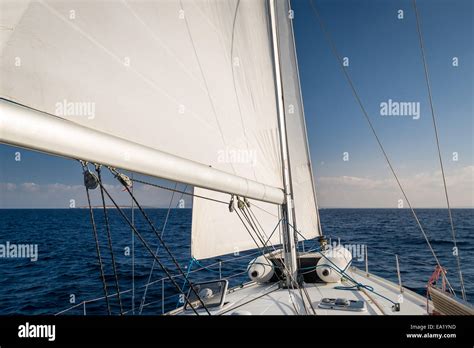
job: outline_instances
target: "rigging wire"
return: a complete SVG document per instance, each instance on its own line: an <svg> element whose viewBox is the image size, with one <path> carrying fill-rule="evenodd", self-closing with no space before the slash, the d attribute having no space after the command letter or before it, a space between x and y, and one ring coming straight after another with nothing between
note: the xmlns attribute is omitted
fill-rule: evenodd
<svg viewBox="0 0 474 348"><path fill-rule="evenodd" d="M113 251L112 240L110 229L109 219L105 201L104 193L101 185L100 190L102 203L103 207L104 218L109 249L110 251L112 266L114 275L115 285L117 292L117 296L119 304L120 311L120 315L123 315L123 307L121 297L117 270L114 253ZM101 172L100 165L95 165L95 169L97 174L98 182L102 182Z"/></svg>
<svg viewBox="0 0 474 348"><path fill-rule="evenodd" d="M242 212L247 221L258 237L260 241L263 245L263 248L266 248L268 242L275 252L277 250L271 242L270 243L270 238L266 235L258 220L254 214L255 220L252 216L252 210L250 209L250 205L245 199L245 197L243 201L240 197L236 197L238 198L238 207ZM305 297L301 289L304 285L300 287L297 281L296 282L297 290L299 291L304 308L306 313L308 314L308 310L305 303L304 298ZM305 290L305 294L307 298L309 303L312 304L308 293ZM258 226L263 230L259 234ZM264 236L268 240L264 242ZM290 293L290 299L293 299L292 295ZM283 263L284 267L286 271L286 265ZM274 229L272 233L273 234L276 229ZM313 313L315 313L314 308L313 309ZM294 288L293 284L292 286L293 290ZM281 222L283 219L280 219Z"/></svg>
<svg viewBox="0 0 474 348"><path fill-rule="evenodd" d="M249 218L244 208L243 207L239 207L240 212L241 210L242 215L245 219L249 225L252 230L255 234L262 245L262 248L265 250L267 246L265 243L264 237L263 237L258 229ZM276 250L274 246L270 243L270 246L274 249L272 250Z"/></svg>
<svg viewBox="0 0 474 348"><path fill-rule="evenodd" d="M132 229L132 314L135 315L135 235ZM135 220L134 211L134 209L135 211L133 199L131 202L131 222L134 227L135 225ZM132 171L131 175L131 179L133 180L134 174ZM132 193L134 192L134 188L132 185Z"/></svg>
<svg viewBox="0 0 474 348"><path fill-rule="evenodd" d="M174 278L169 271L164 265L159 258L153 251L150 246L143 237L138 231L135 226L131 224L130 220L128 218L100 181L99 184L103 189L105 193L112 202L122 217L132 229L147 250L153 257L159 265L162 270L177 290L178 292L183 294L185 300L190 306L193 311L196 315L200 315L191 303L186 295L184 294L179 286L174 279ZM204 305L204 307L207 312L207 309Z"/></svg>
<svg viewBox="0 0 474 348"><path fill-rule="evenodd" d="M283 217L282 219L281 217L275 226L272 232L271 232L269 237L268 237L266 242L264 243L267 244L269 242L276 231L279 227L282 221L283 221Z"/></svg>
<svg viewBox="0 0 474 348"><path fill-rule="evenodd" d="M395 179L401 192L404 197L425 240L438 266L441 267L440 262L419 220L417 215L408 198L387 154L367 112L348 72L343 63L331 36L327 30L319 12L316 7L313 0L309 0L313 12L320 26L322 31L330 45L332 51L340 66L356 100L368 124L389 167L391 172Z"/></svg>
<svg viewBox="0 0 474 348"><path fill-rule="evenodd" d="M171 210L171 206L174 198L175 191L173 191L170 201L168 209L162 229L161 234L161 238L162 236L163 238L166 227L169 216ZM148 286L146 286L144 291L140 305L139 314L141 314L143 310L143 307L145 303L148 290ZM152 276L155 266L156 262L154 261L153 261L148 278L147 284L151 281ZM156 253L158 254L160 248L159 244L156 249ZM175 184L175 190L177 187L177 181ZM183 194L182 194L180 199L182 198Z"/></svg>
<svg viewBox="0 0 474 348"><path fill-rule="evenodd" d="M190 273L196 273L205 270L210 272L219 273L219 270L213 270L209 267L218 266L220 262L216 262L209 265L205 266L201 264L194 258L194 262L200 267L189 272ZM90 303L105 299L104 296L88 300L85 300L53 315L58 315L77 307L82 306L86 303ZM223 263L228 262L232 262L241 259L250 257L254 255L260 254L260 251L255 251L250 254L239 256L226 261L226 260L220 261ZM144 284L139 287L143 288L149 285L153 285L161 282L165 279L167 279L166 276L155 280L148 284ZM248 271L244 270L243 272L240 272L227 277L226 278L228 279L240 276ZM130 293L134 289L121 290L122 294ZM161 298L160 300L147 303L145 307L153 303L161 302ZM176 295L172 295L165 298L165 299L169 299L174 297ZM109 295L109 297L114 297L117 295L114 293ZM174 278L179 278L181 275L173 275ZM125 315L131 310L124 312ZM243 286L244 282L240 285Z"/></svg>
<svg viewBox="0 0 474 348"><path fill-rule="evenodd" d="M172 192L181 193L183 197L183 195L189 195L189 196L207 200L222 204L229 205L229 202L224 201L217 199L212 198L185 191L187 187L187 185L184 190L179 190L171 188L161 185L153 183L138 179L130 178L131 181L154 187L161 189L167 190ZM270 212L267 210L252 202L252 206L253 206L266 213L274 217L280 218L275 214ZM295 227L291 224L288 225L293 228L297 234L301 236L305 240L309 240L305 236L301 234L301 232L294 228ZM255 213L251 210L250 210L252 214L255 219Z"/></svg>
<svg viewBox="0 0 474 348"><path fill-rule="evenodd" d="M279 218L279 216L273 213L272 213L265 209L259 206L253 202L252 201L252 206L253 206L266 213L272 216ZM288 223L288 224L298 235L302 237L305 241L308 240L302 233L295 228L292 224ZM254 214L253 212L252 210L252 214Z"/></svg>
<svg viewBox="0 0 474 348"><path fill-rule="evenodd" d="M244 203L243 212L248 216L248 220L251 221L256 230L261 232L260 233L262 239L266 238L268 242L269 238L256 216L253 213L247 200L245 199L244 198Z"/></svg>
<svg viewBox="0 0 474 348"><path fill-rule="evenodd" d="M274 245L270 241L271 236L268 238L264 232L263 233L268 240L264 241L263 236L258 233L257 225L254 220L249 217L250 213L246 214L245 210L251 211L250 207L241 198L237 197L238 199L238 207L247 221L250 227L255 233L262 244L262 247L260 247L245 224L243 220L238 213L236 209L235 211L251 236L255 243L257 247L262 250L263 255L267 260L267 261L271 262L267 257L264 250L267 248L267 244L270 243L270 246L275 253L277 251ZM291 286L294 291L295 289L293 283L295 283L298 291L299 291L301 298L306 314L308 314L308 309L304 300L305 294L308 301L311 305L311 300L306 290L304 295L300 286L297 281L293 281ZM280 219L277 225L273 230L272 235L278 227L280 223L284 219ZM291 301L295 309L295 311L298 315L298 310L294 302L295 301ZM293 299L293 297L288 287L290 299ZM283 268L287 271L286 265L282 263ZM293 277L289 272L285 272L292 278ZM276 274L278 279L281 280L281 278ZM312 309L314 314L316 314L313 307ZM255 219L258 221L255 215ZM261 226L259 222L258 225ZM304 288L304 284L302 287Z"/></svg>
<svg viewBox="0 0 474 348"><path fill-rule="evenodd" d="M271 263L266 254L264 249L265 247L265 243L262 248L260 246L254 237L249 228L245 223L244 220L239 213L237 209L234 210L240 220L250 236L254 242L256 246L260 251L262 255L267 261ZM295 305L293 301L291 301L294 310L297 315L299 314L298 310ZM282 280L279 275L276 272L275 274L280 281ZM291 297L292 295L288 287L289 296Z"/></svg>
<svg viewBox="0 0 474 348"><path fill-rule="evenodd" d="M207 200L222 204L229 205L229 202L224 201L200 195L186 191L187 185L184 190L178 190L175 188L171 188L161 185L149 182L142 180L136 179L132 177L129 179L133 182L139 183L161 189L167 190L172 192L181 193L183 198L183 195L189 195L189 196ZM272 213L256 204L253 201L251 205L266 213L272 216L279 218L279 216L273 213ZM301 236L303 239L308 240L305 236L301 234L301 232L294 228L295 227L291 224L288 225L293 228L297 234ZM249 210L256 219L255 214L250 208ZM282 220L280 217L280 221Z"/></svg>
<svg viewBox="0 0 474 348"><path fill-rule="evenodd" d="M137 179L131 179L131 181L170 191L175 192L181 193L183 195L188 195L190 196L208 200L223 204L229 207L229 203L224 201L207 197L184 191L170 188L165 186L160 185ZM262 248L256 240L249 228L245 223L241 215L235 210L234 210L258 249ZM271 237L271 235L266 242L262 240L261 236L256 232L257 237L260 236L259 239L262 244L264 249L266 249L268 245L267 245ZM257 206L260 210L267 212L268 214L275 215L270 213L264 209ZM266 257L265 252L261 252L263 256ZM297 309L294 310L298 313ZM273 234L276 229L274 229ZM282 219L279 220L282 221Z"/></svg>
<svg viewBox="0 0 474 348"><path fill-rule="evenodd" d="M185 279L188 283L192 292L197 298L201 305L208 315L211 315L197 291L194 286L189 280L171 251L158 232L156 228L137 200L135 196L131 193L130 189L126 182L124 181L123 174L118 173L114 168L108 167L111 172L124 187L134 201L137 207L145 219L158 239L160 243L167 253L176 267L179 272ZM128 176L125 178L129 180ZM192 305L190 302L189 304L191 307Z"/></svg>
<svg viewBox="0 0 474 348"><path fill-rule="evenodd" d="M432 120L436 142L439 161L442 175L444 190L448 211L449 220L451 228L452 237L454 246L461 289L463 299L466 300L466 295L460 260L459 250L457 246L456 234L454 226L448 193L443 162L441 152L438 132L431 87L423 40L419 15L416 3L416 0L413 0L413 4L416 20L416 24L424 71L425 80L427 88Z"/></svg>
<svg viewBox="0 0 474 348"><path fill-rule="evenodd" d="M261 234L255 226L258 224L261 228L261 225L256 218L255 213L250 209L248 209L254 217L252 218L250 217L250 213L246 214L242 210L242 216L234 209L240 220L255 244L258 249L266 249L270 241L271 237L275 231L279 224L283 219L281 219L274 230L273 229L272 235L264 240ZM184 190L179 190L160 185L137 179L131 178L131 181L174 192L181 193L183 197L183 195L187 195L223 204L229 207L229 203L221 200L215 199L209 197L198 195L188 192ZM257 237L262 244L263 247L261 247L245 222L245 220L247 221L251 227ZM256 205L255 206L268 214L275 215ZM242 201L243 210L244 209L248 208L245 202ZM262 251L262 255L267 258L264 251ZM311 304L310 298L308 298L308 302ZM275 251L275 246L271 245ZM255 225L250 221L254 221ZM242 218L242 217L243 215L246 219ZM294 310L298 313L297 309ZM298 235L300 233L297 231ZM303 297L303 294L300 295ZM263 233L266 237L265 233ZM298 289L300 290L298 285Z"/></svg>
<svg viewBox="0 0 474 348"><path fill-rule="evenodd" d="M100 270L100 275L102 282L104 294L105 296L108 315L111 315L111 309L108 297L107 285L105 277L103 264L97 230L90 198L89 189L86 182L86 179L84 179L89 210L91 223L95 242L97 258L98 258ZM87 173L92 174L89 170L87 165L85 161L80 161L81 165L82 165L84 177Z"/></svg>
<svg viewBox="0 0 474 348"><path fill-rule="evenodd" d="M174 189L164 186L148 182L142 180L136 179L131 178L130 181L135 182L166 190L174 192L181 193L184 195L188 195L194 197L203 199L223 204L228 205L229 203L225 201L220 200L204 196L199 195L185 191Z"/></svg>
<svg viewBox="0 0 474 348"><path fill-rule="evenodd" d="M191 193L186 191L187 185L184 190L177 190L176 188L172 188L138 179L130 178L132 182L140 183L146 185L166 190L173 192L180 193L183 195L189 195L189 196L207 200L227 205L228 207L229 203L228 202L208 197ZM279 216L274 214L252 202L252 206L253 206L266 213L272 216L279 218ZM295 231L299 235L306 240L308 239L303 235L290 224L289 224ZM255 220L256 216L253 210L249 209ZM259 223L259 227L263 229ZM283 220L280 218L280 222ZM263 243L266 244L268 243Z"/></svg>

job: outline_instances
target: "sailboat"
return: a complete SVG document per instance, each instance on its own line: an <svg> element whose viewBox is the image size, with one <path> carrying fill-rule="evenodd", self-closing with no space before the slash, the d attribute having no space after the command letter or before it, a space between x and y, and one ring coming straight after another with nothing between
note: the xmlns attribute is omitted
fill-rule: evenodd
<svg viewBox="0 0 474 348"><path fill-rule="evenodd" d="M40 0L22 2L2 1L0 133L0 142L80 161L87 192L97 189L115 204L102 182L100 170L110 170L139 207L132 190L133 180L125 171L186 184L193 187L191 256L198 260L255 249L262 252L248 264L248 282L238 287L230 287L226 279L187 284L190 291L185 292L165 267L161 267L184 299L184 304L166 315L423 315L431 313L432 301L404 287L351 265L351 253L341 246L330 246L321 227L307 136L292 23L293 15L289 0L184 1L85 1L77 2ZM157 254L123 213L124 218L159 266L163 257L174 257L163 241L164 249ZM302 252L296 247L301 239L319 241L318 251ZM472 315L472 308L453 297L453 302ZM175 261L176 270L187 280L181 266Z"/></svg>

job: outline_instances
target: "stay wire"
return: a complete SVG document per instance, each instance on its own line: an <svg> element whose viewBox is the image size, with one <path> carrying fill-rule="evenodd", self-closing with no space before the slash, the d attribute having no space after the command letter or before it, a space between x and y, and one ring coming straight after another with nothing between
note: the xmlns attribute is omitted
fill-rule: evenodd
<svg viewBox="0 0 474 348"><path fill-rule="evenodd" d="M145 303L148 290L148 284L150 283L155 266L156 262L154 261L153 261L148 278L147 285L145 288L140 305L139 312L139 314L141 314ZM165 219L163 227L161 232L161 236L163 237L171 209L171 206L174 198L175 192L173 191L170 201L167 213ZM159 245L156 249L156 253L158 254L159 250ZM175 190L177 187L177 182L175 185ZM183 195L182 194L180 199L181 199ZM133 203L133 198L132 201Z"/></svg>
<svg viewBox="0 0 474 348"><path fill-rule="evenodd" d="M255 227L259 226L262 230L262 240L264 235L265 238L267 238L267 242L261 242L265 245L270 242L271 247L275 250L276 250L272 243L270 241L271 236L269 238L266 234L261 226L261 225L256 216L248 205L244 204L243 209L248 211L249 219L254 223ZM307 310L306 304L304 300L304 297L307 297L308 302L311 304L311 299L310 299L309 295L305 289L305 296L303 294L301 287L306 288L302 284L302 286L297 285L297 288L300 294L303 305L306 313L308 313L308 308ZM314 314L316 314L315 309L311 306ZM284 219L280 219L281 222ZM271 235L274 233L275 229L274 230ZM294 289L294 287L292 284L292 288ZM298 284L298 282L295 283ZM254 218L251 217L253 216Z"/></svg>
<svg viewBox="0 0 474 348"><path fill-rule="evenodd" d="M137 179L131 179L133 178L129 179L133 182L135 182L154 187L174 192L181 193L184 195L188 195L194 197L203 199L227 205L229 204L228 202L203 196L188 192L180 190L174 189L164 186L152 183Z"/></svg>
<svg viewBox="0 0 474 348"><path fill-rule="evenodd" d="M249 210L247 206L244 201L242 201L238 196L238 200L243 203L241 207L238 204L238 208L242 213L249 224L250 228L254 231L263 247L261 249L264 257L270 262L266 255L265 256L265 251L267 247L268 242L275 252L277 250L270 241L270 238L267 239L267 242L264 241L262 236L256 231L256 227L252 224L252 220L248 217L245 211L246 209ZM303 294L300 287L297 282L291 282L293 291L295 289L293 283L297 283L297 289L300 293L304 308L306 313L309 313L305 303ZM244 223L244 220L240 216L236 210L237 214L248 231L257 247L260 249L260 247L256 241L253 237L250 231ZM299 314L298 309L293 301L293 297L289 289L288 289L290 297L290 301L291 301L296 313ZM286 270L286 266L283 262L283 266ZM311 303L309 296L307 300ZM282 279L277 275L278 280ZM290 275L291 279L293 277Z"/></svg>
<svg viewBox="0 0 474 348"><path fill-rule="evenodd" d="M185 300L190 306L193 311L196 315L200 315L199 314L191 303L186 295L185 295L168 270L160 260L159 258L153 251L149 245L140 233L136 228L130 221L126 215L112 197L105 187L99 181L99 185L101 185L105 193L115 206L122 217L124 219L147 250L153 257L156 261L162 270L168 278L172 283L179 293L183 294Z"/></svg>
<svg viewBox="0 0 474 348"><path fill-rule="evenodd" d="M170 191L182 193L183 195L187 195L207 200L212 201L219 203L224 204L228 207L228 202L215 199L203 196L198 195L184 191L169 188L169 187L164 186L152 183L137 179L130 179L134 182L140 183L146 185L152 186L157 188L164 189ZM260 246L253 235L245 223L243 219L235 209L236 213L250 236L259 250L260 249L262 248ZM266 253L262 252L262 255L266 258L265 254ZM264 247L267 243L263 242ZM259 209L264 209L259 207ZM298 311L295 308L296 312ZM264 211L268 213L268 212L264 210Z"/></svg>
<svg viewBox="0 0 474 348"><path fill-rule="evenodd" d="M100 275L102 283L107 307L108 315L111 315L111 309L108 297L107 285L105 277L103 263L100 250L100 247L96 225L89 192L89 189L85 186L91 223L95 242L97 258L98 258L100 270ZM80 161L83 169L83 173L90 172L87 165L85 161Z"/></svg>
<svg viewBox="0 0 474 348"><path fill-rule="evenodd" d="M265 253L264 247L260 247L260 246L254 237L249 228L245 223L244 220L239 213L237 209L233 210L239 218L243 225L254 242L256 246L260 251L262 255L267 261L271 263L271 262ZM291 301L294 310L297 315L299 314L298 310L295 305L293 301ZM275 274L279 281L282 281L282 279L279 275L275 273ZM291 295L292 295L288 288L289 295L292 299Z"/></svg>
<svg viewBox="0 0 474 348"><path fill-rule="evenodd" d="M391 171L399 187L401 192L404 197L427 244L438 266L441 267L440 262L420 222L416 213L409 200L397 175L377 133L363 104L349 74L343 64L340 56L330 34L328 32L319 12L316 7L313 0L309 0L313 12L325 36L331 47L332 51L340 66L356 100L368 124Z"/></svg>
<svg viewBox="0 0 474 348"><path fill-rule="evenodd" d="M146 220L162 246L165 250L175 265L179 272L189 284L191 290L197 298L201 305L208 315L211 315L209 311L193 285L189 280L171 251L160 235L152 222L139 203L136 198L131 192L128 186L122 183L122 181L118 179L118 174L113 168L109 168L118 180L121 183L132 198L140 212Z"/></svg>
<svg viewBox="0 0 474 348"><path fill-rule="evenodd" d="M263 240L268 240L268 236L266 235L265 230L264 230L256 216L255 216L249 206L245 205L244 208L245 211L247 211L247 214L249 218L252 222L255 227L256 230L260 231L260 234Z"/></svg>
<svg viewBox="0 0 474 348"><path fill-rule="evenodd" d="M438 157L442 175L444 190L448 211L449 219L454 247L457 253L455 253L462 295L463 299L466 300L466 294L460 260L459 250L457 246L456 234L454 226L448 193L443 162L441 153L440 144L435 113L432 95L432 93L427 63L424 46L420 20L416 2L416 0L413 0L413 5L416 19L416 23L420 47L424 70L424 74L427 88L431 113L437 148Z"/></svg>
<svg viewBox="0 0 474 348"><path fill-rule="evenodd" d="M123 315L123 307L120 292L119 282L117 269L113 247L108 214L106 206L104 194L102 186L100 186L101 197L103 208L105 227L106 225L106 231L109 249L110 251L112 265L114 276L115 284L117 292L117 296L119 304L120 311L120 315ZM95 168L99 182L102 182L101 172L100 165L95 165Z"/></svg>

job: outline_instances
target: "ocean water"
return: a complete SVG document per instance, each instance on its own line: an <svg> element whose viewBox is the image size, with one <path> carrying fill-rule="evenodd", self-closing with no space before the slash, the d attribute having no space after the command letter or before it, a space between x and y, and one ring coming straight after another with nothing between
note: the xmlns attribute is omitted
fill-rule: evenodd
<svg viewBox="0 0 474 348"><path fill-rule="evenodd" d="M19 314L31 315L46 314L55 314L69 308L63 315L106 314L107 310L98 264L88 209L50 209L42 210L0 210L0 245L11 244L36 244L38 249L37 261L24 258L0 258L0 315ZM435 262L409 210L401 209L322 209L320 213L324 234L331 237L331 242L344 244L355 252L353 264L364 269L364 254L360 253L361 246L367 246L369 271L397 282L395 254L399 255L402 281L405 286L421 294L425 294L425 286L434 268ZM132 238L132 232L116 210L109 208L114 253L118 270L123 310L129 315L137 314L152 315L175 308L181 301L170 281L162 281L164 274L157 265L150 278L150 270L153 260L137 238ZM193 281L213 280L221 277L228 279L232 287L248 280L245 272L248 262L259 253L255 250L203 261L190 263L190 243L191 209L173 209L170 213L164 235L164 239L184 269ZM441 262L448 270L448 276L455 290L460 288L456 270L456 260L454 256L447 211L442 209L420 209L417 213ZM474 287L474 209L454 209L453 214L466 289L469 299L473 301ZM109 295L116 293L114 279L101 210L96 208L95 214L100 236L100 244ZM158 248L159 242L136 209L134 215L137 228L154 249ZM167 213L167 209L146 209L147 213L161 232ZM157 252L173 274L178 274L163 249ZM110 296L111 311L115 314L119 313L118 297ZM307 241L298 246L307 250L316 247L315 242ZM183 286L183 277L177 277L176 281ZM145 285L151 281L144 297ZM126 214L131 215L131 209L125 209Z"/></svg>

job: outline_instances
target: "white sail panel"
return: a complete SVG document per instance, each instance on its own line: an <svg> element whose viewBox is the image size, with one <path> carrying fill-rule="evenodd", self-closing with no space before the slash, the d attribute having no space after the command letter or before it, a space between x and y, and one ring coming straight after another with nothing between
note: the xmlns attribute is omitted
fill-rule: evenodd
<svg viewBox="0 0 474 348"><path fill-rule="evenodd" d="M253 170L264 180L273 180L269 176L261 177L265 173L257 168L261 167L271 168L270 173L279 171L281 180L280 140L277 128L268 131L268 119L257 116L262 113L270 113L272 118L271 124L277 126L276 102L275 97L275 83L273 75L272 53L268 15L268 9L265 2L260 2L256 8L257 2L242 1L233 3L234 18L232 24L232 72L234 81L236 102L237 102L244 132L247 136L242 138L245 142L243 151L236 153L229 151L225 159L237 168L246 160L250 160ZM235 213L229 213L228 206L194 197L193 204L193 215L191 252L193 257L200 259L256 248L255 243ZM269 214L256 208L252 209L266 233L270 233L278 223L279 206L260 203ZM217 197L221 200L230 201L230 195L215 194L210 191L196 188L195 193L199 195ZM280 234L277 230L270 242L274 244L280 244ZM266 137L252 137L248 135L255 130L262 134L266 132ZM263 25L265 29L264 34L253 30ZM260 47L266 47L265 56L259 56ZM253 140L265 140L266 144L253 142ZM274 103L270 107L267 102ZM220 165L218 160L214 165ZM253 123L254 127L247 127ZM256 151L259 147L263 151Z"/></svg>
<svg viewBox="0 0 474 348"><path fill-rule="evenodd" d="M257 246L243 225L236 212L230 212L227 206L221 203L216 202L194 197L193 202L193 213L191 247L191 253L194 258L199 259L204 259L231 253L237 255L241 252L248 250L257 248ZM267 246L276 246L281 244L281 233L279 221L279 206L277 205L249 200L250 204L250 208L264 231L264 239L269 240ZM229 201L229 196L221 193L195 188L193 192L197 195L201 195L224 201ZM253 232L252 232L259 245L263 246ZM235 209L237 210L237 202L235 202Z"/></svg>
<svg viewBox="0 0 474 348"><path fill-rule="evenodd" d="M0 17L2 28L11 28L10 34L1 36L0 83L0 97L55 115L86 127L177 156L210 166L225 172L272 186L282 188L273 77L271 65L271 52L264 0L258 1L251 0L241 1L241 6L246 11L232 30L237 1L51 1L45 0L40 2L32 1L25 7L25 2L2 1L0 6L12 15ZM130 162L139 160L125 153Z"/></svg>
<svg viewBox="0 0 474 348"><path fill-rule="evenodd" d="M291 185L293 196L294 210L297 230L307 239L320 235L316 197L307 137L304 112L302 100L292 24L292 15L289 0L276 1L277 20L279 43L280 65L282 84L288 147L291 172Z"/></svg>
<svg viewBox="0 0 474 348"><path fill-rule="evenodd" d="M282 81L288 146L291 170L291 185L293 193L297 228L300 234L308 239L319 235L317 206L314 191L313 181L301 95L291 20L289 18L289 4L286 0L276 1L277 9L278 31ZM191 253L196 258L207 258L229 253L256 248L255 243L235 213L230 214L225 206L221 204L194 198ZM270 234L278 222L279 208L265 203L265 210L272 214L265 213L257 208L253 209L265 232ZM239 20L247 14L243 12L246 7L240 7L237 14L236 25L240 25ZM281 236L279 232L277 236L273 236L271 243L275 245L280 243ZM195 191L200 195L209 196L211 192L201 189ZM229 196L217 195L222 200L229 200Z"/></svg>
<svg viewBox="0 0 474 348"><path fill-rule="evenodd" d="M291 186L293 193L297 228L300 234L308 239L319 235L317 207L314 189L311 165L307 143L307 135L300 89L292 26L289 16L289 3L285 0L275 2L277 6L279 47L287 134L291 171ZM224 205L196 198L194 199L191 252L195 258L205 258L256 248L255 243L235 213L230 214ZM253 209L265 232L270 234L278 222L279 208L266 203L265 210L271 212L271 215L258 209ZM239 25L240 18L246 15L243 7L238 9L236 24ZM271 243L279 245L281 236L279 232L277 236L273 236ZM208 191L200 189L196 193L205 196L211 195ZM229 196L217 195L222 200L229 200Z"/></svg>

